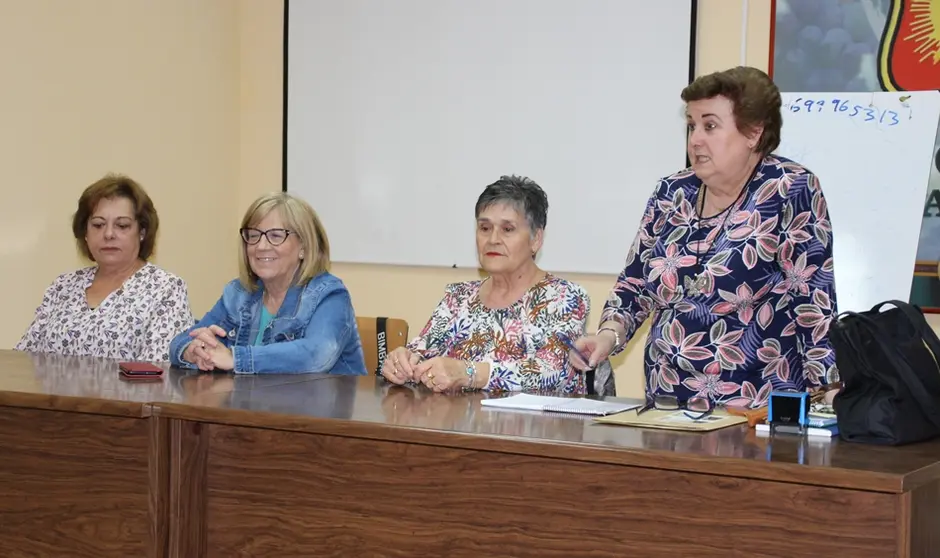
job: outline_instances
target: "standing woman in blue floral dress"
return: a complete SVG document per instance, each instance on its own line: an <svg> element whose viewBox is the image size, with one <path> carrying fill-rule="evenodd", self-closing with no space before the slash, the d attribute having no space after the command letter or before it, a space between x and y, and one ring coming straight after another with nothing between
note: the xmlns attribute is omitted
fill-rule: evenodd
<svg viewBox="0 0 940 558"><path fill-rule="evenodd" d="M803 165L771 153L779 146L782 122L780 90L764 72L746 66L700 77L682 91L688 122L688 156L693 166L660 180L645 208L641 224L622 271L605 306L597 333L577 340L576 347L590 353L592 365L621 351L647 317L653 322L645 348L646 395L653 401L668 397L681 406L691 401L756 408L766 404L771 390L804 390L838 380L834 354L827 337L830 321L837 312L833 267L833 240L827 205L818 178ZM576 357L570 362L584 366Z"/></svg>

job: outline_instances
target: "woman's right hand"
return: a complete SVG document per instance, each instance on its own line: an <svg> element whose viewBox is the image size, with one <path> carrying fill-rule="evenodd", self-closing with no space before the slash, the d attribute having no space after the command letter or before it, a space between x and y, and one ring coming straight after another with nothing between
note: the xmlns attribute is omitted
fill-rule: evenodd
<svg viewBox="0 0 940 558"><path fill-rule="evenodd" d="M414 367L420 362L421 358L418 354L413 353L404 347L399 347L387 355L382 368L382 375L389 381L395 384L401 385L409 381L417 381L414 375Z"/></svg>
<svg viewBox="0 0 940 558"><path fill-rule="evenodd" d="M195 364L200 370L207 371L212 371L215 367L212 356L212 350L220 344L218 337L225 338L227 333L217 325L210 326L195 329L188 334L193 338L183 353L183 359L188 362Z"/></svg>
<svg viewBox="0 0 940 558"><path fill-rule="evenodd" d="M585 363L582 357L573 351L569 351L569 362L571 366L580 371L589 370L595 368L597 364L608 358L613 351L615 346L616 340L613 335L606 334L602 333L580 337L572 343L578 351L589 356L590 363Z"/></svg>

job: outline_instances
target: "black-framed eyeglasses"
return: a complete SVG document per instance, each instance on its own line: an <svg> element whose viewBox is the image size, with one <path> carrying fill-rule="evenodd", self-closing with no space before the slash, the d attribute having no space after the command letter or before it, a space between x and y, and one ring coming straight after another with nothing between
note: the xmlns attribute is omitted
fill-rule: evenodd
<svg viewBox="0 0 940 558"><path fill-rule="evenodd" d="M646 405L637 411L638 415L648 410L652 409L670 411L684 410L684 414L689 418L693 420L700 420L711 414L714 409L714 406L709 398L701 396L693 396L684 402L681 402L675 395L661 394L657 394L651 397L648 394Z"/></svg>
<svg viewBox="0 0 940 558"><path fill-rule="evenodd" d="M262 236L266 237L268 242L273 246L277 246L284 243L293 231L281 228L275 228L262 231L254 228L241 228L240 234L244 242L250 245L254 245L260 242Z"/></svg>

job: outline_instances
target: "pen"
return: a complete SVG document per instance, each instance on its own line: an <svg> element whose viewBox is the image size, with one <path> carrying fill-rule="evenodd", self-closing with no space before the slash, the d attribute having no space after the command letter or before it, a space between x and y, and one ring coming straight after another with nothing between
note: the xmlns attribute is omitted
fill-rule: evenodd
<svg viewBox="0 0 940 558"><path fill-rule="evenodd" d="M581 358L585 365L590 366L590 357L586 355L581 351L575 347L573 343L566 335L559 333L558 336L561 341L572 351Z"/></svg>

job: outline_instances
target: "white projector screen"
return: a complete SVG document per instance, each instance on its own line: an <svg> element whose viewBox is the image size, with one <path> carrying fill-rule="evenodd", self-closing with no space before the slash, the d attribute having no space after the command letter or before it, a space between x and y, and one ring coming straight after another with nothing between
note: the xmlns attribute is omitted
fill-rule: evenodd
<svg viewBox="0 0 940 558"><path fill-rule="evenodd" d="M545 242L538 264L555 272L619 273L646 202L658 179L685 166L685 126L680 91L690 81L695 10L694 0L623 1L610 0L292 0L287 7L284 188L307 199L317 209L327 229L335 261L476 268L474 203L485 186L505 174L527 175L545 188L550 204Z"/></svg>

